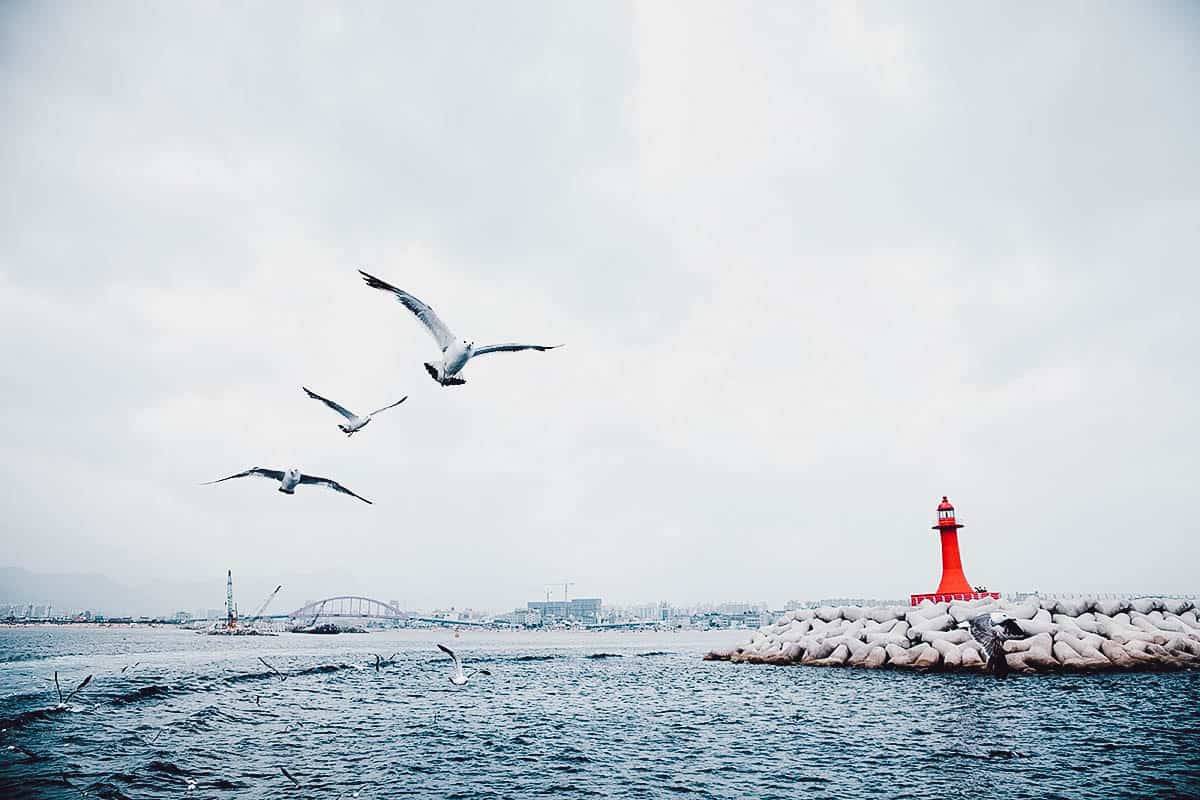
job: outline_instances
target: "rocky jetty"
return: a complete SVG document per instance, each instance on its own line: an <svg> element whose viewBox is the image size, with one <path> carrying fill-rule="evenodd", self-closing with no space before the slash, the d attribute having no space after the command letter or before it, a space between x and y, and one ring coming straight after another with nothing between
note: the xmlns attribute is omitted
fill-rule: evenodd
<svg viewBox="0 0 1200 800"><path fill-rule="evenodd" d="M923 602L920 606L826 607L793 611L755 632L748 643L727 651L713 651L705 657L710 660L781 665L984 671L988 656L959 623L980 614L999 611L1016 620L1026 637L1005 642L1006 659L1011 671L1023 674L1125 670L1172 670L1200 668L1200 623L1194 603L1188 599L1152 598L1109 600L1090 598L1058 599L1030 597L1020 601L994 600Z"/></svg>

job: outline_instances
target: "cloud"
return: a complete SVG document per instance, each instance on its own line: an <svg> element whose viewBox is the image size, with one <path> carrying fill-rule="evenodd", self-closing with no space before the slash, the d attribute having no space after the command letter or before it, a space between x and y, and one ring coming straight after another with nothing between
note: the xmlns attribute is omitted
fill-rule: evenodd
<svg viewBox="0 0 1200 800"><path fill-rule="evenodd" d="M10 120L0 150L0 299L3 514L11 563L40 570L138 572L182 581L208 575L332 572L415 605L511 607L570 577L577 593L619 601L903 595L934 585L938 552L929 527L936 499L950 493L968 525L962 542L969 577L1001 589L1185 591L1196 552L1185 480L1196 471L1194 274L1197 110L1185 101L1197 64L1194 15L1180 9L911 14L845 4L828 9L651 4L629 7L419 8L313 6L284 19L272 10L77 8L64 15L18 5L3 11L0 98ZM360 284L362 267L427 299L455 329L477 340L566 342L554 353L493 356L470 365L466 387L439 390L422 371L433 342L397 304ZM321 491L281 498L265 483L197 484L256 464L300 467L333 477L378 502L370 508ZM411 399L350 441L301 384L358 409ZM1127 555L1151 508L1164 519L1146 545L1172 558Z"/></svg>

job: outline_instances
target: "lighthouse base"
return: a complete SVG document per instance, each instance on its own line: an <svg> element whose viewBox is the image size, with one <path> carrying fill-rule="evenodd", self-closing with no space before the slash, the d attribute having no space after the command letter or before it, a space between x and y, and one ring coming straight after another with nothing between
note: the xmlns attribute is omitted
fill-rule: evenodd
<svg viewBox="0 0 1200 800"><path fill-rule="evenodd" d="M935 603L946 602L953 600L961 600L965 601L988 598L999 600L1001 596L999 592L959 592L957 593L940 593L914 594L910 595L910 602L912 606L916 606L926 600Z"/></svg>

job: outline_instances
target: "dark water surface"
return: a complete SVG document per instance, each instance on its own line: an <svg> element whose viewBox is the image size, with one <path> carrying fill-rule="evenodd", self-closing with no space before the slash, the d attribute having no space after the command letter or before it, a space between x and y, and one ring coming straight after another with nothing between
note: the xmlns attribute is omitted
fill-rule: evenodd
<svg viewBox="0 0 1200 800"><path fill-rule="evenodd" d="M0 797L64 797L197 798L359 797L500 798L532 797L697 798L1123 798L1200 796L1200 673L1014 678L733 665L699 660L702 652L746 639L746 633L525 633L406 631L339 636L211 637L165 629L67 629L36 627L0 631ZM440 640L460 650L469 662L492 670L459 690L448 683L448 663L433 646ZM51 677L56 669L66 687L93 671L96 679L65 712L48 711L57 701ZM396 664L376 673L371 654L396 652ZM290 676L282 682L257 660L260 655ZM281 767L304 785L294 790Z"/></svg>

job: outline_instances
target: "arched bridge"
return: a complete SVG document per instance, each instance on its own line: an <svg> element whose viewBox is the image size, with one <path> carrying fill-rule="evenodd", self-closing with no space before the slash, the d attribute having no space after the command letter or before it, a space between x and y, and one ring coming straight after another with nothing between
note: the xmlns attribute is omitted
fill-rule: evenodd
<svg viewBox="0 0 1200 800"><path fill-rule="evenodd" d="M315 621L319 618L347 618L405 620L409 617L395 604L363 596L338 596L311 602L287 615L291 619Z"/></svg>

